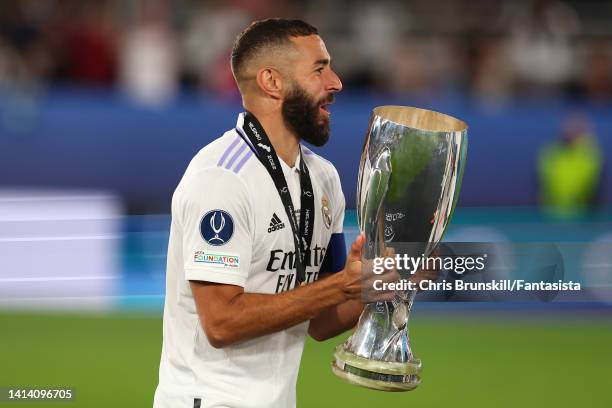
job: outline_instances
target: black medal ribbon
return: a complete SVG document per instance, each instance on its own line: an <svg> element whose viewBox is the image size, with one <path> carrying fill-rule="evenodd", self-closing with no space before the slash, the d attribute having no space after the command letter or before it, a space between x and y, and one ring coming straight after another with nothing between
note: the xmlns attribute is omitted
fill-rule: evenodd
<svg viewBox="0 0 612 408"><path fill-rule="evenodd" d="M279 159L265 131L253 114L245 112L242 130L249 140L256 155L271 176L290 222L295 248L296 279L300 284L306 281L306 256L310 251L314 222L314 193L308 168L302 156L301 146L299 151L300 157L300 183L301 191L300 198L301 216L298 224L295 214L295 210Z"/></svg>

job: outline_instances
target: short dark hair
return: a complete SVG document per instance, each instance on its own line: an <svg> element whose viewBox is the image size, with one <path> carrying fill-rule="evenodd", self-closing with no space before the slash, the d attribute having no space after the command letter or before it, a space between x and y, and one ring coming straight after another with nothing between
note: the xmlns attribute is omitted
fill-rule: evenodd
<svg viewBox="0 0 612 408"><path fill-rule="evenodd" d="M284 45L288 45L291 37L298 37L314 35L318 35L318 29L302 20L292 19L271 18L254 22L241 33L237 38L234 44L231 55L231 69L237 81L240 77L246 63L253 57L269 47Z"/></svg>

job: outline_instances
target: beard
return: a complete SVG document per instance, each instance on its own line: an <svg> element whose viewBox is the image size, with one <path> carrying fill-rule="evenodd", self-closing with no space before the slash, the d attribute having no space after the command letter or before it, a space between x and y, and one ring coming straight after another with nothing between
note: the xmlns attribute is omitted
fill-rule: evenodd
<svg viewBox="0 0 612 408"><path fill-rule="evenodd" d="M329 138L329 118L320 112L320 105L334 102L334 95L330 94L326 97L317 101L308 95L307 92L296 83L293 83L292 89L288 94L283 102L282 109L283 120L288 127L298 138L318 147L325 145Z"/></svg>

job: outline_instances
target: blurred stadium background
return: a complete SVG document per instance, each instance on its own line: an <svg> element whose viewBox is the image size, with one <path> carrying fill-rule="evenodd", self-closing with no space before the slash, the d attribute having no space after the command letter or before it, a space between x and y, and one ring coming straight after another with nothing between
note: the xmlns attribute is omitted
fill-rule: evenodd
<svg viewBox="0 0 612 408"><path fill-rule="evenodd" d="M251 20L274 16L303 18L319 28L345 86L332 109L332 137L329 145L317 151L338 166L349 208L345 224L350 239L357 233L354 208L359 152L372 108L382 104L402 104L437 110L465 120L470 126L468 161L459 203L447 240L566 245L564 278L583 283L582 294L549 302L416 302L411 328L415 351L425 364L423 383L415 393L388 394L351 387L334 378L329 368L333 348L341 339L306 344L298 390L300 407L364 407L393 405L479 407L612 406L612 292L612 3L603 1L320 1L241 0L227 1L138 1L16 0L0 3L0 387L73 387L76 400L58 404L82 407L151 406L161 347L161 317L171 195L190 158L204 145L232 126L242 106L229 70L228 53L234 38Z"/></svg>

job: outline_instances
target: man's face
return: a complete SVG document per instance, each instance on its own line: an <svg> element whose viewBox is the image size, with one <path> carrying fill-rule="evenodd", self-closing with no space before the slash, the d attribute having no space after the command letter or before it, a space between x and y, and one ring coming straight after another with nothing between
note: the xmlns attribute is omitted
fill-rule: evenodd
<svg viewBox="0 0 612 408"><path fill-rule="evenodd" d="M342 89L342 85L338 77L330 66L330 57L323 42L318 35L299 37L292 39L299 53L293 62L293 74L290 79L288 88L283 101L282 110L283 119L289 128L301 139L316 146L322 146L328 141L329 133L330 113L327 106L334 102L334 94Z"/></svg>

